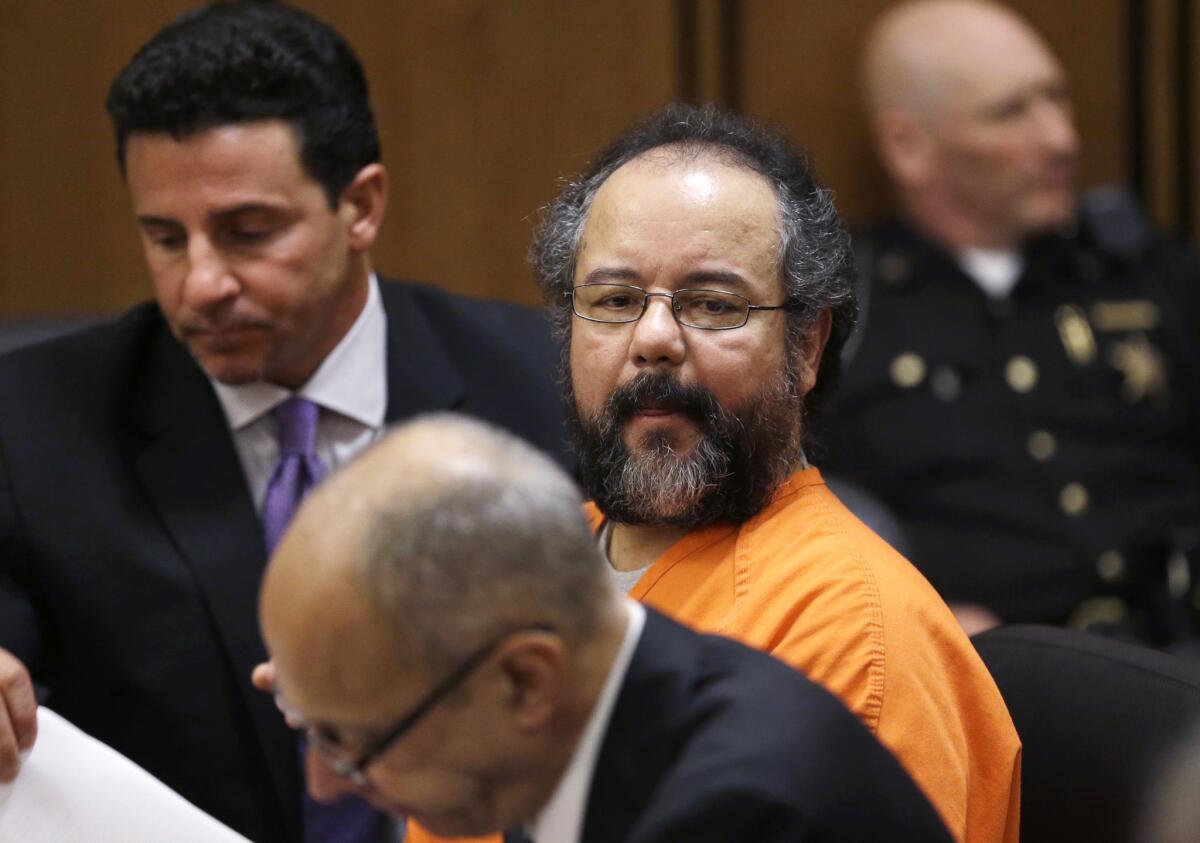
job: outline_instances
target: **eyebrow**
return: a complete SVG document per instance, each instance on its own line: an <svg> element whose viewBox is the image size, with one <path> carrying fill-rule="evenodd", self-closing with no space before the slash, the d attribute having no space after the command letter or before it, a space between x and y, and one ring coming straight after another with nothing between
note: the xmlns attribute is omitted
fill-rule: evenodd
<svg viewBox="0 0 1200 843"><path fill-rule="evenodd" d="M583 284L614 282L632 282L641 280L641 275L631 268L625 267L600 267L589 272L583 280Z"/></svg>
<svg viewBox="0 0 1200 843"><path fill-rule="evenodd" d="M750 286L743 276L736 272L723 270L702 270L689 273L685 276L685 286L689 288L696 288L698 284L707 289L714 285L718 288L733 288L737 291L744 293L749 291Z"/></svg>
<svg viewBox="0 0 1200 843"><path fill-rule="evenodd" d="M286 209L267 202L246 202L227 208L218 210L208 216L222 222L246 214L260 213L275 214L285 213ZM179 226L180 222L173 218L150 215L137 215L137 221L144 226Z"/></svg>
<svg viewBox="0 0 1200 843"><path fill-rule="evenodd" d="M150 215L138 215L136 218L139 224L145 227L178 227L181 223L171 218L161 217Z"/></svg>
<svg viewBox="0 0 1200 843"><path fill-rule="evenodd" d="M687 273L684 277L683 288L696 289L705 289L714 287L744 293L750 291L750 285L741 274L733 271L721 270L700 270ZM588 273L583 280L582 284L603 283L629 283L642 281L641 276L635 269L627 267L600 267Z"/></svg>

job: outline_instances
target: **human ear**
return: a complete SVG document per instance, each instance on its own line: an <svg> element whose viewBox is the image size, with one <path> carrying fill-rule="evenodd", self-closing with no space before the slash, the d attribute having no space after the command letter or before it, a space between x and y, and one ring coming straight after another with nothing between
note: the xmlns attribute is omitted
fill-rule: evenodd
<svg viewBox="0 0 1200 843"><path fill-rule="evenodd" d="M516 636L506 644L499 657L499 663L508 687L507 708L517 728L523 731L536 731L549 722L558 709L563 691L564 649L562 640L551 633L532 631Z"/></svg>
<svg viewBox="0 0 1200 843"><path fill-rule="evenodd" d="M872 129L882 162L895 181L903 188L923 184L929 177L932 165L932 138L923 122L914 113L900 109L887 109L876 114L872 122Z"/></svg>
<svg viewBox="0 0 1200 843"><path fill-rule="evenodd" d="M339 213L347 222L350 248L358 252L366 252L371 248L379 232L387 202L387 173L382 164L376 162L362 168L342 193L339 205Z"/></svg>
<svg viewBox="0 0 1200 843"><path fill-rule="evenodd" d="M824 308L807 328L806 334L797 352L800 357L798 364L800 390L802 395L807 393L815 386L824 350L831 332L832 316L830 309Z"/></svg>

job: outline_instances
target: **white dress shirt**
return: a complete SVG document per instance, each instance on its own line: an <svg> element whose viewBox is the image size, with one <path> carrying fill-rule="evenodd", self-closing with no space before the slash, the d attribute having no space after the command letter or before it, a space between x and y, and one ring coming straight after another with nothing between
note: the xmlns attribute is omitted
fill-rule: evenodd
<svg viewBox="0 0 1200 843"><path fill-rule="evenodd" d="M578 843L581 837L583 822L596 763L614 706L645 624L646 610L640 603L626 599L624 603L628 616L624 638L610 669L607 678L568 766L559 781L550 799L539 814L527 827L526 832L535 843Z"/></svg>
<svg viewBox="0 0 1200 843"><path fill-rule="evenodd" d="M958 260L960 267L986 295L993 299L1002 299L1008 296L1017 283L1024 268L1024 260L1017 250L996 249L964 248L958 252Z"/></svg>
<svg viewBox="0 0 1200 843"><path fill-rule="evenodd" d="M235 446L257 511L261 513L267 485L279 459L278 422L271 410L296 393L320 406L315 451L330 473L359 454L382 434L387 404L387 323L375 274L371 274L367 302L353 325L306 383L295 393L277 385L261 381L236 387L211 381L233 434Z"/></svg>

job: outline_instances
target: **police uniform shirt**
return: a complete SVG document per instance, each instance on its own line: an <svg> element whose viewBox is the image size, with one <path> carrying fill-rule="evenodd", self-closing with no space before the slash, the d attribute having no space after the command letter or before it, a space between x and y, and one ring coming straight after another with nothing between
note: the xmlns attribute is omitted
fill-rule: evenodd
<svg viewBox="0 0 1200 843"><path fill-rule="evenodd" d="M1200 278L1189 255L1157 239L1134 256L1118 256L1088 241L1086 231L1042 237L1024 249L1022 273L1008 296L990 296L967 276L957 261L902 224L891 223L856 237L867 308L862 334L857 337L829 427L825 467L879 495L903 521L915 561L948 600L987 604L1008 621L1071 622L1076 613L1120 616L1127 605L1166 585L1165 563L1176 537L1194 529L1198 520L1196 390L1193 384L1200 354Z"/></svg>

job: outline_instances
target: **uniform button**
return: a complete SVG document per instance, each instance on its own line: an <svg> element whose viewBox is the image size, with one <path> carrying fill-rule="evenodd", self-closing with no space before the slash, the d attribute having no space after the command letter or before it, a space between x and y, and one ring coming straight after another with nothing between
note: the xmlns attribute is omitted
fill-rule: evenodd
<svg viewBox="0 0 1200 843"><path fill-rule="evenodd" d="M1038 373L1037 367L1033 360L1023 355L1015 355L1006 363L1005 374L1006 381L1013 390L1020 393L1028 393L1037 385Z"/></svg>
<svg viewBox="0 0 1200 843"><path fill-rule="evenodd" d="M1097 572L1102 580L1108 583L1115 583L1123 578L1125 571L1125 560L1120 552L1110 549L1100 554L1096 563Z"/></svg>
<svg viewBox="0 0 1200 843"><path fill-rule="evenodd" d="M906 352L897 356L891 363L890 372L893 382L903 388L911 388L916 386L924 379L926 371L925 361L918 355L911 352Z"/></svg>
<svg viewBox="0 0 1200 843"><path fill-rule="evenodd" d="M1028 438L1027 445L1030 455L1036 460L1044 462L1052 458L1056 453L1057 445L1055 437L1046 430L1035 430Z"/></svg>
<svg viewBox="0 0 1200 843"><path fill-rule="evenodd" d="M1060 507L1064 513L1073 516L1080 515L1087 510L1089 502L1087 489L1081 484L1077 482L1073 482L1066 485L1061 489L1059 499Z"/></svg>
<svg viewBox="0 0 1200 843"><path fill-rule="evenodd" d="M910 271L910 262L903 254L892 252L881 256L876 265L876 271L879 278L883 283L890 285L900 284L908 278Z"/></svg>
<svg viewBox="0 0 1200 843"><path fill-rule="evenodd" d="M944 402L948 403L956 400L961 392L961 379L956 371L951 366L938 366L930 376L930 387L935 397Z"/></svg>

